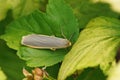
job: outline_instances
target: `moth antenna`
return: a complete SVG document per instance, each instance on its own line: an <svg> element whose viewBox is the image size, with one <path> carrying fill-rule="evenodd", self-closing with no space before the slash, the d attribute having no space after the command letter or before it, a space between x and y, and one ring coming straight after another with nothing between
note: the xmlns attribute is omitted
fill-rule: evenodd
<svg viewBox="0 0 120 80"><path fill-rule="evenodd" d="M60 27L61 33L64 38L67 39L67 38L64 34L62 30L62 27ZM70 41L74 35L75 33L74 31L68 40Z"/></svg>
<svg viewBox="0 0 120 80"><path fill-rule="evenodd" d="M75 33L74 31L68 40L70 41L74 35Z"/></svg>
<svg viewBox="0 0 120 80"><path fill-rule="evenodd" d="M62 27L60 27L61 33L64 38L67 39L62 30Z"/></svg>

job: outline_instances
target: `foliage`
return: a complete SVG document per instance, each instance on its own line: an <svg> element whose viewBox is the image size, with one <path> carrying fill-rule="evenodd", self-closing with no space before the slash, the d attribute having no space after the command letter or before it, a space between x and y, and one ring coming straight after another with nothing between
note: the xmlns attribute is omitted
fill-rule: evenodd
<svg viewBox="0 0 120 80"><path fill-rule="evenodd" d="M4 19L5 18L8 11L11 10L12 10L13 16L15 18L26 15L39 8L39 0L16 0L18 1L14 0L0 0L0 12L1 10L0 15L0 21Z"/></svg>
<svg viewBox="0 0 120 80"><path fill-rule="evenodd" d="M88 23L87 27L82 31L77 41L72 48L70 52L66 55L61 67L59 75L60 77L60 79L58 78L60 80L64 80L65 76L67 76L76 71L76 70L80 70L89 67L94 67L100 65L101 69L105 72L112 66L115 60L114 57L115 59L116 52L119 47L120 40L119 35L120 37L120 27L119 20L118 20L111 18L102 17L98 17L98 18L91 20L90 23Z"/></svg>
<svg viewBox="0 0 120 80"><path fill-rule="evenodd" d="M2 72L4 71L0 70L0 80L6 80L6 75Z"/></svg>
<svg viewBox="0 0 120 80"><path fill-rule="evenodd" d="M73 9L73 11L76 16L77 17L80 24L79 25L80 29L83 29L88 23L91 19L101 16L111 17L118 18L119 16L120 15L116 12L112 11L112 10L109 4L100 2L98 2L102 0L97 0L95 1L99 1L95 3L94 1L96 0L75 0L77 1L69 0L65 0L69 3L70 3ZM108 0L104 0L102 1L106 1Z"/></svg>
<svg viewBox="0 0 120 80"><path fill-rule="evenodd" d="M119 80L120 78L119 73L120 75L120 63L118 63L118 65L113 67L111 70L111 73L108 75L110 75L107 80Z"/></svg>
<svg viewBox="0 0 120 80"><path fill-rule="evenodd" d="M59 80L107 80L120 79L118 75L119 73L119 54L118 49L119 51L120 35L120 26L119 13L115 12L111 9L109 4L100 2L95 3L94 0L74 0L76 1L70 0L47 0L32 0L20 0L16 1L8 0L1 0L0 3L0 52L1 50L0 57L0 66L4 72L1 71L2 76L0 76L0 80L5 80L6 78L9 80L22 80L24 77L22 72L22 68L24 67L28 68L28 72L32 70L33 71L35 67L46 67L45 72L46 75L50 74L48 80L56 79ZM54 36L67 39L72 43L71 47L60 49L53 50L49 49L37 49L28 47L21 45L21 41L23 36L27 35L29 34L41 34L50 36ZM4 73L7 75L5 77ZM44 69L39 69L42 70ZM32 73L34 72L29 72Z"/></svg>

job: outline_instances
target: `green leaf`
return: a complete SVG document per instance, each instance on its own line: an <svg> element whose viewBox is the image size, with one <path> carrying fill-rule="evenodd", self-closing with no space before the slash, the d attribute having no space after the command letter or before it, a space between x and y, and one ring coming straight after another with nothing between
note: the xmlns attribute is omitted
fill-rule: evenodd
<svg viewBox="0 0 120 80"><path fill-rule="evenodd" d="M6 17L7 12L10 8L10 6L8 2L7 4L7 0L0 0L0 21Z"/></svg>
<svg viewBox="0 0 120 80"><path fill-rule="evenodd" d="M3 71L0 69L0 80L7 80L7 78Z"/></svg>
<svg viewBox="0 0 120 80"><path fill-rule="evenodd" d="M120 80L120 75L119 77L120 71L120 62L110 70L110 73L107 80Z"/></svg>
<svg viewBox="0 0 120 80"><path fill-rule="evenodd" d="M82 73L82 75L81 73L77 80L106 80L106 77L105 76L99 68L87 68L89 69L85 69Z"/></svg>
<svg viewBox="0 0 120 80"><path fill-rule="evenodd" d="M70 52L66 55L61 67L59 74L58 80L63 80L68 76L72 74L77 70L81 70L88 67L94 67L100 65L101 69L107 74L106 70L107 71L114 61L115 56L117 51L118 46L119 48L120 38L120 21L116 19L112 18L103 17L99 17L97 18L92 20L87 26L81 33L77 41L73 46Z"/></svg>
<svg viewBox="0 0 120 80"><path fill-rule="evenodd" d="M85 27L91 19L101 16L111 17L114 18L112 17L117 18L119 17L119 13L116 12L111 9L111 5L106 3L99 2L95 3L94 1L96 0L64 0L66 1L70 4L71 4L72 7L75 15L76 15L80 24L79 25L80 30L81 29L85 28ZM102 0L97 0L100 1Z"/></svg>
<svg viewBox="0 0 120 80"><path fill-rule="evenodd" d="M59 62L63 59L64 55L69 51L66 49L53 51L49 50L41 50L29 48L21 46L21 40L22 36L29 34L35 33L36 34L41 34L53 36L52 35L59 37L70 39L70 37L72 37L70 41L73 43L75 42L79 34L79 30L77 26L77 22L73 14L71 9L64 3L64 0L58 0L60 1L53 0L49 0L49 3L47 9L47 13L43 13L38 11L36 11L29 15L30 16L23 17L13 22L8 26L6 30L6 34L5 34L0 37L6 41L8 46L13 49L18 50L18 54L20 58L26 60L29 66L44 66L42 65L50 66ZM61 5L64 8L62 9L61 10ZM38 57L35 56L38 55ZM60 15L63 14L65 15Z"/></svg>
<svg viewBox="0 0 120 80"><path fill-rule="evenodd" d="M11 0L0 0L0 21L4 19L6 16L8 11L11 10L12 10L13 14L14 19L15 18L19 18L17 17L27 15L29 14L40 7L39 4L40 1L38 0L16 0L18 1L14 0L15 1Z"/></svg>
<svg viewBox="0 0 120 80"><path fill-rule="evenodd" d="M52 66L47 67L46 70L50 76L51 76L56 79L59 71L60 65L62 63L57 63L59 64L56 64Z"/></svg>
<svg viewBox="0 0 120 80"><path fill-rule="evenodd" d="M40 3L40 0L17 0L17 1L14 1L14 3L13 3L13 1L11 0L12 10L13 10L13 16L14 18L17 18L21 16L24 16L29 14L32 13L34 10L36 10L40 8L40 4L39 4ZM15 3L15 4L14 4ZM16 4L17 3L17 4Z"/></svg>
<svg viewBox="0 0 120 80"><path fill-rule="evenodd" d="M106 80L106 76L104 75L103 72L97 67L96 68L88 68L80 72L78 72L77 70L75 74L67 78L66 80ZM79 73L77 74L77 72ZM82 72L82 73L81 73ZM80 73L81 73L81 74ZM80 74L80 75L79 75Z"/></svg>
<svg viewBox="0 0 120 80"><path fill-rule="evenodd" d="M50 50L45 50L33 49L26 47L21 47L19 51L18 52L18 56L19 54L20 58L27 61L28 66L32 67L35 66L33 67L46 66L50 66L59 62L62 61L64 56L67 51L63 50L52 51Z"/></svg>
<svg viewBox="0 0 120 80"><path fill-rule="evenodd" d="M64 0L58 0L60 1L53 0L49 0L49 3L47 7L47 12L49 21L47 22L52 26L51 28L53 31L55 35L56 33L56 36L61 36L61 33L63 33L62 37L64 34L66 38L69 39L71 39L69 38L73 35L72 39L70 40L74 42L75 42L78 37L79 33L78 31L80 31L77 29L80 29L76 26L78 26L77 19L76 20L74 15L73 17L73 13L70 7L66 4L65 4Z"/></svg>
<svg viewBox="0 0 120 80"><path fill-rule="evenodd" d="M8 47L3 40L0 40L0 65L2 69L5 73L7 77L7 80L22 80L23 76L22 70L24 66L25 68L25 62L24 62L21 60L19 58L15 53L17 52L9 48ZM4 80L2 79L0 79L0 80Z"/></svg>

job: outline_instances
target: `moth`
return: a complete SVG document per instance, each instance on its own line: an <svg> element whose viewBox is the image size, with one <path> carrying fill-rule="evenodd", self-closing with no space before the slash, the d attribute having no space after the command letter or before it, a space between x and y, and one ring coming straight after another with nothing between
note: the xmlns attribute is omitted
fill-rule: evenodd
<svg viewBox="0 0 120 80"><path fill-rule="evenodd" d="M57 37L53 36L42 35L38 34L31 34L29 35L23 36L21 42L21 44L29 47L41 49L52 49L52 50L56 49L65 48L71 46L71 42L69 40Z"/></svg>

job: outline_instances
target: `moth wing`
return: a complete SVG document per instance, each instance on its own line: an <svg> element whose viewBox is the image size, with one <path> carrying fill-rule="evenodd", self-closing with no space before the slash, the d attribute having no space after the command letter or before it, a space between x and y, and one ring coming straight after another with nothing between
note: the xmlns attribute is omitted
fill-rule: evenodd
<svg viewBox="0 0 120 80"><path fill-rule="evenodd" d="M24 45L35 48L47 48L45 49L50 48L48 49L53 48L63 48L67 47L70 42L66 39L56 37L52 36L40 35L33 34L31 35L23 36L21 44L22 43Z"/></svg>

